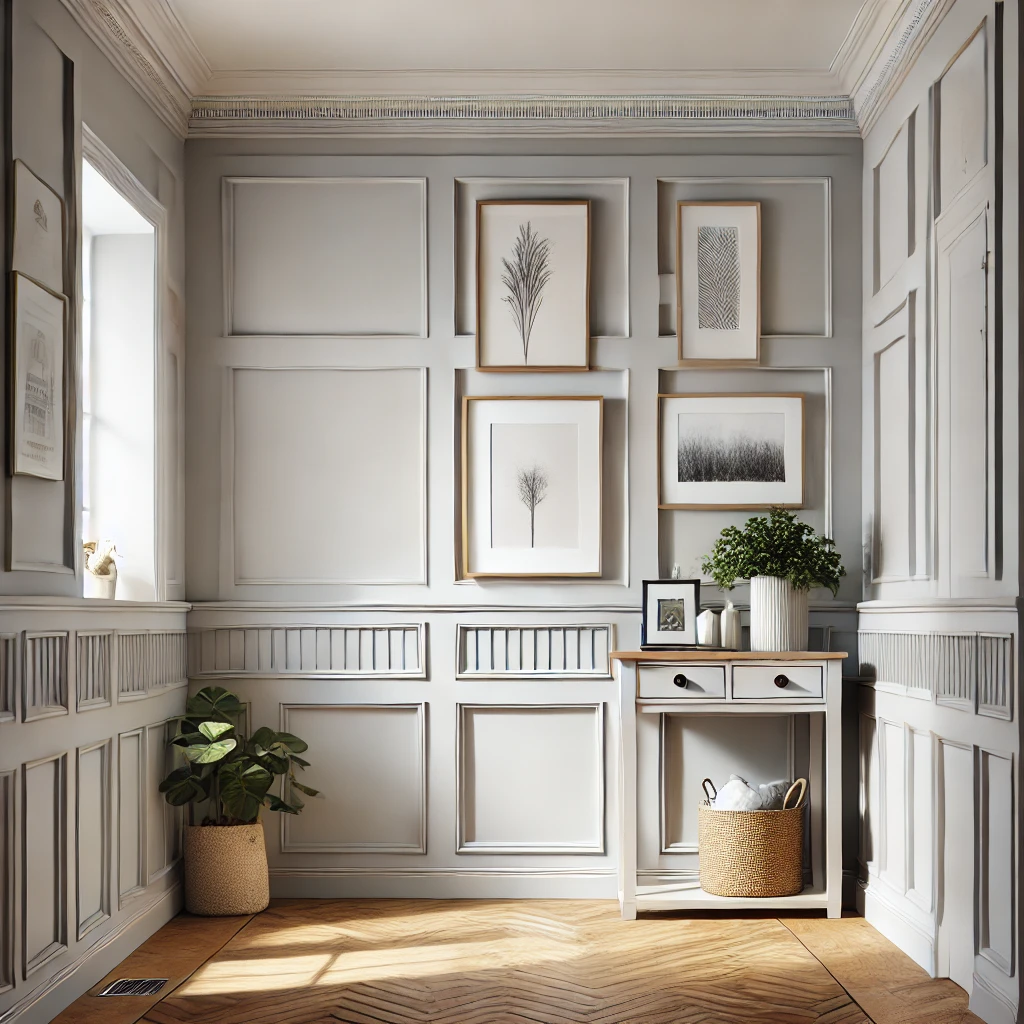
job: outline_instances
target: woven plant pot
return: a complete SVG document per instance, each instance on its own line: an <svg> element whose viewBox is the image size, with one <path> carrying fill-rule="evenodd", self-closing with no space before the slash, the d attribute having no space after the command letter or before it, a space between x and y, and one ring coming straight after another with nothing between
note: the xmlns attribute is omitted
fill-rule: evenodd
<svg viewBox="0 0 1024 1024"><path fill-rule="evenodd" d="M230 916L254 914L266 909L269 904L269 880L263 826L258 823L230 826L186 826L184 838L185 888L186 909L189 913L205 916Z"/></svg>
<svg viewBox="0 0 1024 1024"><path fill-rule="evenodd" d="M798 894L803 889L803 837L805 780L798 780L787 794L784 806L788 805L795 789L801 787L795 806L781 810L759 811L738 811L716 810L703 801L699 807L699 864L701 888L708 893L721 896L755 898L783 897Z"/></svg>
<svg viewBox="0 0 1024 1024"><path fill-rule="evenodd" d="M795 590L788 579L771 576L756 576L750 580L750 651L780 652L785 651L804 651L808 649L809 630L808 592L804 590Z"/></svg>

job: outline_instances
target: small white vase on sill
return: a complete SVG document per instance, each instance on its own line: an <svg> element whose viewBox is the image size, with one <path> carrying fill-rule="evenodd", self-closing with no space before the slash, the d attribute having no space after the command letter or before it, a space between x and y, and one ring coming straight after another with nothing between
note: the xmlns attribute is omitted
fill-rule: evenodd
<svg viewBox="0 0 1024 1024"><path fill-rule="evenodd" d="M756 576L750 580L750 650L761 652L804 651L808 649L809 626L808 591L794 589L790 581L784 578L768 576Z"/></svg>

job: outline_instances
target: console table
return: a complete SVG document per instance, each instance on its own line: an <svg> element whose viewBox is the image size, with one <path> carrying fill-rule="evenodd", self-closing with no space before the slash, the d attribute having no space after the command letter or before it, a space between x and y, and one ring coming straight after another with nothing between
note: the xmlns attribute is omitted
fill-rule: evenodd
<svg viewBox="0 0 1024 1024"><path fill-rule="evenodd" d="M841 730L842 653L800 652L770 653L696 650L612 652L619 686L620 738L619 777L620 827L619 901L623 918L633 920L638 911L784 909L791 910L824 909L829 918L840 917L842 872ZM809 726L807 766L810 808L810 874L803 892L795 896L760 899L715 896L702 891L695 876L675 884L638 885L638 855L637 810L638 794L638 725L643 715L667 716L676 715L807 715ZM701 795L687 791L684 798L698 801Z"/></svg>

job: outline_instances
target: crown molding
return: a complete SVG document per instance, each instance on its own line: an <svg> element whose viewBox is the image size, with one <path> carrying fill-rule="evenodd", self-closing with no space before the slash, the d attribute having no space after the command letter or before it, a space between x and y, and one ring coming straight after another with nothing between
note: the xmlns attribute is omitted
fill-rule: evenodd
<svg viewBox="0 0 1024 1024"><path fill-rule="evenodd" d="M909 73L923 49L956 0L903 0L898 12L892 20L865 73L860 76L851 91L851 95L862 135L866 136Z"/></svg>
<svg viewBox="0 0 1024 1024"><path fill-rule="evenodd" d="M210 71L199 51L165 0L61 0L64 6L87 35L121 73L136 89L168 127L181 139L187 135L192 96L201 91Z"/></svg>
<svg viewBox="0 0 1024 1024"><path fill-rule="evenodd" d="M201 97L193 101L189 137L264 134L288 135L473 134L529 135L630 134L705 134L753 132L856 134L858 129L851 101L843 96L597 95L533 95L441 96L391 95L387 96Z"/></svg>

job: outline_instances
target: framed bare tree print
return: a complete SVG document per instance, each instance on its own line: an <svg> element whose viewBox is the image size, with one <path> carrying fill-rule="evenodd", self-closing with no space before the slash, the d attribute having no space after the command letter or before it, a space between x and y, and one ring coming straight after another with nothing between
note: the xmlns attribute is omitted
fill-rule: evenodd
<svg viewBox="0 0 1024 1024"><path fill-rule="evenodd" d="M804 396L800 394L733 393L729 394L667 394L659 396L659 507L679 509L762 509L774 507L804 507Z"/></svg>
<svg viewBox="0 0 1024 1024"><path fill-rule="evenodd" d="M601 527L603 399L599 396L527 397L470 397L462 399L462 578L489 577L554 577L599 576L601 572Z"/></svg>
<svg viewBox="0 0 1024 1024"><path fill-rule="evenodd" d="M676 243L677 329L680 365L708 366L719 364L728 366L757 365L760 359L760 202L684 201L677 203Z"/></svg>
<svg viewBox="0 0 1024 1024"><path fill-rule="evenodd" d="M589 367L590 200L481 200L477 202L476 243L476 345L478 369L486 371L521 372L586 371Z"/></svg>

